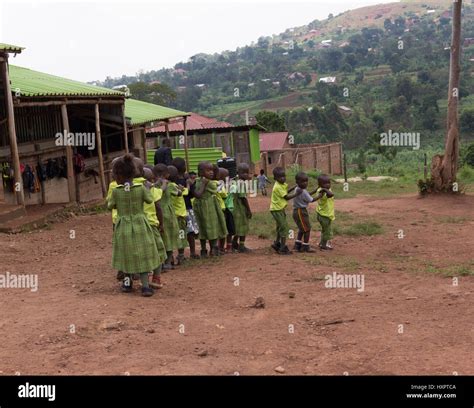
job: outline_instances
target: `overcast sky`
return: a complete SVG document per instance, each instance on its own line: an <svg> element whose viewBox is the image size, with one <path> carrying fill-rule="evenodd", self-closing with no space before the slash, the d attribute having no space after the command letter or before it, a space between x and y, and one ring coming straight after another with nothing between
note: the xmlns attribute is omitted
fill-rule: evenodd
<svg viewBox="0 0 474 408"><path fill-rule="evenodd" d="M249 44L262 36L277 34L289 28L306 24L315 19L325 19L329 13L337 14L346 10L374 4L393 2L395 0L310 0L294 3L263 0L244 0L232 3L214 1L202 2L136 0L132 2L94 1L50 1L0 0L0 42L23 46L27 49L11 63L82 81L103 80L107 76L133 75L139 71L171 67L177 62L185 61L191 56L200 52L211 53L234 49Z"/></svg>

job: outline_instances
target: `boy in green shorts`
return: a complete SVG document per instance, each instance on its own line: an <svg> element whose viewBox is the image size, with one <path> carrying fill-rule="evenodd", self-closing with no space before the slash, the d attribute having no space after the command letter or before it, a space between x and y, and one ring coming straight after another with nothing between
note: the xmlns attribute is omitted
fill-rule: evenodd
<svg viewBox="0 0 474 408"><path fill-rule="evenodd" d="M282 167L277 167L273 170L273 174L275 181L272 191L270 211L276 223L276 239L271 246L276 252L282 255L287 255L292 254L286 244L286 240L289 230L286 218L286 212L285 210L288 204L288 201L301 194L301 191L291 194L290 193L297 187L295 186L288 190L288 185L286 182L286 176L285 171Z"/></svg>
<svg viewBox="0 0 474 408"><path fill-rule="evenodd" d="M335 220L334 201L334 195L330 189L331 187L331 181L328 175L323 174L318 177L318 188L317 192L321 197L318 203L317 212L317 218L321 226L322 231L321 234L321 240L319 246L321 250L331 250L333 249L329 242L332 237L332 230L331 223Z"/></svg>

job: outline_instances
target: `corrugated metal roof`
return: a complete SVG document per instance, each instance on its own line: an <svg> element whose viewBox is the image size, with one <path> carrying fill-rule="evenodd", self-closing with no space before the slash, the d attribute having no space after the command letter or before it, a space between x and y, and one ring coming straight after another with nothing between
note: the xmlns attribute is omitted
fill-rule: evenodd
<svg viewBox="0 0 474 408"><path fill-rule="evenodd" d="M21 53L21 51L25 48L23 47L17 46L9 44L1 43L0 44L0 51L12 52L17 53Z"/></svg>
<svg viewBox="0 0 474 408"><path fill-rule="evenodd" d="M260 151L271 151L280 150L289 147L287 144L288 140L288 132L273 132L271 133L260 133L259 137L260 143Z"/></svg>
<svg viewBox="0 0 474 408"><path fill-rule="evenodd" d="M12 92L19 92L21 97L28 97L49 96L56 97L79 96L83 97L114 96L124 96L123 92L118 91L92 85L44 73L13 65L9 65L9 72L11 83Z"/></svg>
<svg viewBox="0 0 474 408"><path fill-rule="evenodd" d="M187 130L190 131L207 130L229 128L234 128L234 125L227 122L219 121L213 118L211 118L191 112L187 119ZM168 127L170 132L184 132L183 122L181 120L180 122L170 123ZM165 126L163 125L161 126L155 127L147 130L147 133L151 133L155 132L162 133L166 132Z"/></svg>
<svg viewBox="0 0 474 408"><path fill-rule="evenodd" d="M152 122L167 119L189 115L188 113L177 110L146 102L132 99L127 99L125 102L125 116L131 119L131 123L133 126L137 125L141 125Z"/></svg>

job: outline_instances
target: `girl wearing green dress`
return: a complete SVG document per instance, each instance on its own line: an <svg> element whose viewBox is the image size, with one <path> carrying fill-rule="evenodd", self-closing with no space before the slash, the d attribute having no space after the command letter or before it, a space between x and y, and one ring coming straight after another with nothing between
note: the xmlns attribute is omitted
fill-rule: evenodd
<svg viewBox="0 0 474 408"><path fill-rule="evenodd" d="M236 190L232 190L233 204L233 216L235 227L235 234L232 241L232 248L234 252L244 253L251 252L245 245L245 240L249 230L249 221L252 217L252 213L250 207L247 197L246 184L242 183L246 181L249 182L250 178L250 172L249 165L245 163L239 164L237 169L238 175L236 179L234 179L238 187Z"/></svg>
<svg viewBox="0 0 474 408"><path fill-rule="evenodd" d="M157 249L153 231L144 212L144 203L151 204L154 200L149 191L140 183L134 185L133 180L136 170L133 155L127 154L115 162L113 168L113 175L118 184L108 201L108 209L117 209L117 222L114 230L112 264L113 268L122 271L126 274L122 286L122 292L132 292L132 274L139 274L142 285L142 296L153 296L153 289L149 287L148 278L148 273L161 265L161 259Z"/></svg>
<svg viewBox="0 0 474 408"><path fill-rule="evenodd" d="M199 237L201 244L201 257L207 257L206 241L209 241L211 249L211 255L215 256L219 256L218 239L227 235L227 231L224 214L217 198L217 182L213 178L213 165L209 162L201 162L198 166L198 177L195 184L195 189L194 193L195 199L193 206L199 229Z"/></svg>
<svg viewBox="0 0 474 408"><path fill-rule="evenodd" d="M163 164L158 164L153 168L153 172L157 178L156 186L162 190L162 196L160 202L160 204L163 216L163 230L162 237L166 250L167 257L163 266L163 272L174 268L172 264L173 260L173 251L177 249L178 247L179 228L173 205L172 198L180 193L178 189L174 183L169 183L170 173L167 166Z"/></svg>

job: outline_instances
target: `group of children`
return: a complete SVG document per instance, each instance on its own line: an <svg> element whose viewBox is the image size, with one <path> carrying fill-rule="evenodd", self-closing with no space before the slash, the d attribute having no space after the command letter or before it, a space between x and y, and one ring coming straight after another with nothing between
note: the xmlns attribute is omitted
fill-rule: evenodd
<svg viewBox="0 0 474 408"><path fill-rule="evenodd" d="M140 279L143 296L152 296L155 289L162 289L161 273L185 262L185 248L189 246L191 258L197 258L223 255L227 252L250 252L245 245L245 239L249 229L249 220L252 215L247 198L248 184L250 177L249 166L242 162L237 169L237 177L233 179L229 188L229 171L207 162L201 162L198 166L198 174L186 171L186 162L181 158L175 158L172 165L158 164L154 166L144 165L142 161L129 153L114 160L112 167L112 174L114 181L110 182L107 198L107 204L112 213L112 219L114 228L112 265L118 271L117 277L122 283L122 292L129 292L133 291L133 281ZM196 251L196 239L200 241L200 256ZM177 250L177 258L173 257Z"/></svg>
<svg viewBox="0 0 474 408"><path fill-rule="evenodd" d="M113 180L110 184L107 197L108 208L112 210L113 232L113 248L112 265L118 271L117 277L122 283L122 292L133 291L133 281L140 279L143 296L152 296L155 289L162 288L161 273L172 269L186 261L184 248L189 247L190 257L195 259L211 256L221 256L228 252L246 253L250 251L245 244L252 215L247 195L251 178L249 165L244 163L239 164L236 177L229 182L229 171L207 162L198 163L198 174L186 171L186 161L181 158L175 158L172 165L158 164L154 166L146 165L139 159L130 154L114 159L112 170ZM289 231L286 215L286 209L289 200L293 199L293 218L298 227L294 250L301 252L314 252L309 245L311 227L309 219L308 206L311 202L318 201L317 216L322 228L321 241L319 245L321 250L331 250L331 224L334 219L334 200L329 177L324 175L318 176L318 188L308 193L308 175L302 172L296 175L296 187L288 188L284 168L276 167L273 172L275 183L272 190L270 211L276 223L276 238L271 247L278 253L284 255L291 254L286 242ZM270 182L261 171L259 182L265 187ZM200 255L196 250L196 239L200 240Z"/></svg>
<svg viewBox="0 0 474 408"><path fill-rule="evenodd" d="M331 225L335 218L334 203L334 195L331 190L331 182L329 176L323 174L317 178L318 186L314 191L308 192L307 190L309 179L307 174L303 172L297 173L295 179L297 185L289 189L286 180L285 170L277 166L273 171L275 182L272 191L270 210L276 224L276 238L274 242L271 246L278 253L282 255L288 255L292 253L286 244L287 237L289 233L289 229L286 217L286 209L289 200L293 199L293 218L298 228L298 230L293 250L300 252L315 252L310 247L309 243L311 228L308 205L313 202L318 201L318 205L316 211L318 220L321 226L321 239L319 245L320 250L332 250L330 243L332 236L332 230Z"/></svg>

